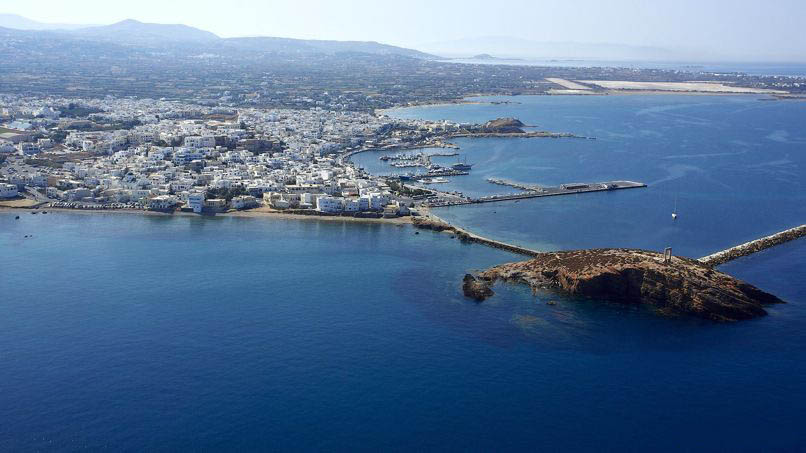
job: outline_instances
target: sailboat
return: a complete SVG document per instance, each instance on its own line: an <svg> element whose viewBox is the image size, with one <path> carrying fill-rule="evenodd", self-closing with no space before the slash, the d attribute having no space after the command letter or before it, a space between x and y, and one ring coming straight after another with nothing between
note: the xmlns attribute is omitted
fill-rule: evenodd
<svg viewBox="0 0 806 453"><path fill-rule="evenodd" d="M677 211L677 195L675 199L675 204L674 209L672 215L673 220L676 220L678 216Z"/></svg>
<svg viewBox="0 0 806 453"><path fill-rule="evenodd" d="M475 164L467 164L466 160L466 156L465 155L464 161L458 162L452 165L451 167L453 170L462 171L469 171L473 168L471 167ZM458 156L457 159L458 161Z"/></svg>

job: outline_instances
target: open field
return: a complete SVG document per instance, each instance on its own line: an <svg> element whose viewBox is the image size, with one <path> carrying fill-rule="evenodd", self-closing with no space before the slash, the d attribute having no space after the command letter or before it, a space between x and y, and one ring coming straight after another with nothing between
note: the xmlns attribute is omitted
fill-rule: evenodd
<svg viewBox="0 0 806 453"><path fill-rule="evenodd" d="M34 206L38 204L35 200L24 198L16 198L14 199L4 200L0 201L0 208L28 208Z"/></svg>
<svg viewBox="0 0 806 453"><path fill-rule="evenodd" d="M788 92L776 90L739 87L731 86L716 82L643 82L621 81L582 80L578 82L589 84L596 85L606 89L619 90L658 91L687 92L726 93L755 94L785 94Z"/></svg>

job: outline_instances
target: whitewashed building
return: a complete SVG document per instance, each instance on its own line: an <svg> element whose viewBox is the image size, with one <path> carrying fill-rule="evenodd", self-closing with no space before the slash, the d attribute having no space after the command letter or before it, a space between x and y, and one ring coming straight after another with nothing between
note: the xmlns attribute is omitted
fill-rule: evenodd
<svg viewBox="0 0 806 453"><path fill-rule="evenodd" d="M18 189L16 185L12 184L0 183L0 198L12 198L18 196Z"/></svg>
<svg viewBox="0 0 806 453"><path fill-rule="evenodd" d="M205 199L205 193L190 193L188 196L188 207L192 209L194 213L200 213L203 211Z"/></svg>
<svg viewBox="0 0 806 453"><path fill-rule="evenodd" d="M323 197L319 197L316 201L316 209L321 212L330 213L337 213L343 211L343 199L329 196L325 196Z"/></svg>

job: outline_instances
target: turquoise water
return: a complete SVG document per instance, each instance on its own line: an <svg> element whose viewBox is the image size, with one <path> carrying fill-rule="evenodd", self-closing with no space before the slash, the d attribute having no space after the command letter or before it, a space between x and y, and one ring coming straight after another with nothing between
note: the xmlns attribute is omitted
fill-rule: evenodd
<svg viewBox="0 0 806 453"><path fill-rule="evenodd" d="M479 305L462 297L460 283L464 273L521 257L406 226L270 219L82 213L22 214L0 210L0 253L4 264L0 279L0 450L201 450L351 451L722 450L801 450L806 401L802 377L806 371L806 241L793 242L722 266L723 270L772 292L790 303L770 308L768 317L734 324L716 324L696 319L659 317L647 309L540 294L520 286L498 285L494 297ZM787 141L801 141L802 133L787 119L806 104L778 104L772 111L743 99L718 101L755 110L760 130L738 159L699 158L698 170L664 182L671 162L641 156L630 138L605 140L607 126L580 150L563 141L532 141L511 150L525 165L558 167L559 174L504 166L497 170L525 180L530 175L552 181L632 177L653 182L647 189L608 194L554 199L553 214L514 217L515 212L547 209L543 199L510 207L511 215L483 225L548 247L604 242L609 234L616 243L643 242L613 227L626 226L638 236L664 229L668 197L679 192L681 220L707 214L722 203L737 205L719 186L739 187L754 203L744 209L750 221L736 215L703 223L714 230L704 236L683 222L679 235L697 240L691 251L715 248L709 241L728 243L796 220L802 193L802 145L762 139L765 122L780 123ZM768 166L772 180L787 180L792 190L779 195L752 192L759 183L754 164L786 157L793 163ZM699 127L686 154L729 152L732 136L712 139ZM479 165L465 183L467 190L483 187L480 173L495 166L483 163L487 146L470 140L462 147ZM572 109L559 104L552 114L534 113L530 121L568 127ZM611 115L585 107L578 116L629 118L616 104ZM648 199L664 200L655 224L649 208L630 214ZM657 143L675 151L673 132L667 130ZM564 164L563 154L572 161L593 162L600 170ZM469 115L486 116L485 106L471 106ZM744 137L747 120L730 133ZM716 131L716 114L702 113ZM766 217L751 211L766 205ZM565 98L572 104L598 101Z"/></svg>

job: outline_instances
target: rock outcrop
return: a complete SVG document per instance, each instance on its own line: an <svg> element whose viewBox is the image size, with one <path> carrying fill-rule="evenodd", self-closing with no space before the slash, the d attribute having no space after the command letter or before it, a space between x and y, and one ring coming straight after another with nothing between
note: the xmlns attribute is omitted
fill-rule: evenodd
<svg viewBox="0 0 806 453"><path fill-rule="evenodd" d="M783 302L779 298L694 260L677 257L666 263L662 254L648 251L623 249L596 249L561 252L542 253L527 261L496 266L480 274L477 278L491 285L498 280L525 283L536 289L555 289L571 295L628 303L641 303L655 306L663 312L673 314L689 314L717 321L735 321L766 315L763 305ZM487 294L481 290L472 294Z"/></svg>
<svg viewBox="0 0 806 453"><path fill-rule="evenodd" d="M479 302L484 300L494 294L488 284L475 278L472 274L466 274L463 280L463 291L465 296L474 299Z"/></svg>
<svg viewBox="0 0 806 453"><path fill-rule="evenodd" d="M514 118L499 118L486 122L482 127L482 131L490 133L505 133L522 134L525 132L521 128L526 125L519 120Z"/></svg>

